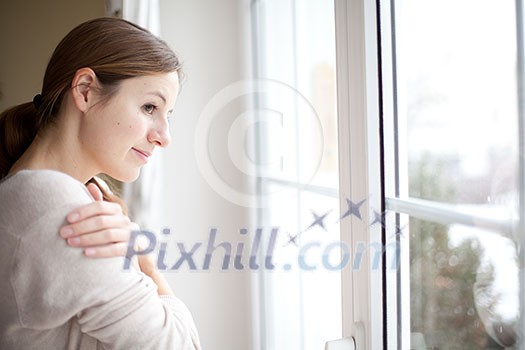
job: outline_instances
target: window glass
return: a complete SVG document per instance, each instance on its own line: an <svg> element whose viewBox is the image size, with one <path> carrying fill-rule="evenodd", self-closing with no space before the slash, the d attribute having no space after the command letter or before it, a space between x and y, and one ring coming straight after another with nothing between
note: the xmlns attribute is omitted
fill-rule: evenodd
<svg viewBox="0 0 525 350"><path fill-rule="evenodd" d="M339 234L339 202L337 198L294 189L284 186L270 184L268 189L280 196L274 196L270 208L265 213L267 226L278 229L277 241L273 249L272 263L275 267L271 270L265 269L264 286L265 340L269 349L321 349L326 341L341 337L341 268L343 264L350 264L349 260L342 258Z"/></svg>
<svg viewBox="0 0 525 350"><path fill-rule="evenodd" d="M516 339L517 329L517 320L519 316L517 248L513 239L497 233L460 225L441 225L412 218L409 225L410 253L410 310L412 349L422 345L427 349L497 349L504 345L511 346Z"/></svg>
<svg viewBox="0 0 525 350"><path fill-rule="evenodd" d="M398 193L404 206L395 209L402 214L399 221L408 225L397 230L402 249L402 262L396 281L387 285L388 291L398 290L397 304L399 315L386 315L401 320L398 330L398 344L410 349L498 349L511 346L516 340L519 306L518 254L520 238L515 230L499 231L500 227L517 227L519 215L519 136L518 85L516 11L516 1L468 0L403 0L392 2L395 14L392 31L393 51L381 53L393 66L393 87L385 86L394 98L394 136L388 134L387 139L396 139L395 160L384 164L396 164L397 169L385 169L385 174L398 174L394 190L388 188L386 193ZM395 156L385 148L386 158ZM471 220L471 226L461 225Z"/></svg>
<svg viewBox="0 0 525 350"><path fill-rule="evenodd" d="M256 60L259 91L256 103L259 120L257 153L259 157L260 196L263 208L259 210L258 220L260 226L279 229L273 255L274 269L261 271L260 277L262 349L323 349L326 341L341 337L341 248L339 230L338 155L335 66L335 29L333 0L292 1L288 0L255 1L258 27L255 33L257 45Z"/></svg>
<svg viewBox="0 0 525 350"><path fill-rule="evenodd" d="M264 166L261 176L284 179L291 181L330 187L338 187L338 151L336 106L335 55L335 30L333 1L326 0L300 1L283 1L266 1L261 3L261 30L259 34L260 46L260 78L264 93L260 97L259 113L263 116L263 139L272 141L259 149Z"/></svg>
<svg viewBox="0 0 525 350"><path fill-rule="evenodd" d="M517 207L518 136L516 34L515 1L443 0L404 0L399 2L396 23L398 30L398 50L399 96L400 126L406 128L405 140L409 179L409 195L418 198L467 204L479 204L503 207L514 213Z"/></svg>

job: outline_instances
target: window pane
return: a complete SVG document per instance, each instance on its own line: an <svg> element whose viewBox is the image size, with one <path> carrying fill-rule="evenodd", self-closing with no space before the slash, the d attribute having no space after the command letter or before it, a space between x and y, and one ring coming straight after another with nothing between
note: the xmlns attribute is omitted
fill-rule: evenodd
<svg viewBox="0 0 525 350"><path fill-rule="evenodd" d="M516 69L517 69L516 48L515 1L507 0L406 0L399 2L396 12L398 76L399 116L401 159L407 162L409 196L433 200L467 204L479 204L506 207L511 213L517 209L518 125Z"/></svg>
<svg viewBox="0 0 525 350"><path fill-rule="evenodd" d="M500 349L504 345L510 346L516 338L516 321L519 316L517 246L513 240L500 234L460 225L445 226L411 218L408 231L410 242L410 289L411 349Z"/></svg>
<svg viewBox="0 0 525 350"><path fill-rule="evenodd" d="M264 145L260 150L263 171L261 176L284 179L297 182L329 187L338 187L338 156L335 63L335 38L334 9L332 0L293 1L289 0L272 0L262 2L262 13L261 22L264 29L261 38L261 70L260 75L262 82L259 111L262 121L260 130Z"/></svg>
<svg viewBox="0 0 525 350"><path fill-rule="evenodd" d="M264 301L264 339L266 349L298 349L307 350L322 349L327 340L341 338L341 281L340 266L343 261L340 252L338 199L297 190L278 185L268 184L269 191L279 194L272 197L271 209L265 212L265 221L267 227L279 228L279 232L272 259L275 266L273 270L264 269L263 285Z"/></svg>
<svg viewBox="0 0 525 350"><path fill-rule="evenodd" d="M311 350L324 348L325 341L341 337L341 269L337 266L341 261L337 189L339 184L338 163L335 64L335 29L333 0L266 0L256 2L259 30L255 32L257 39L257 65L259 92L257 96L259 176L262 184L259 189L264 208L259 211L259 222L261 226L278 228L278 237L273 255L274 269L262 271L261 296L262 348L270 350L291 349ZM302 190L296 185L315 185L307 188L333 194L333 197Z"/></svg>

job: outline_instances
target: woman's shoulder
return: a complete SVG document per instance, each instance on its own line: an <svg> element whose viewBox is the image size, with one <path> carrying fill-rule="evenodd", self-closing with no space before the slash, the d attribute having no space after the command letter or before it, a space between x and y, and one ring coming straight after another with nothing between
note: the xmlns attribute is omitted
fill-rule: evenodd
<svg viewBox="0 0 525 350"><path fill-rule="evenodd" d="M42 197L43 200L47 199L83 195L87 195L89 198L89 193L83 184L69 175L55 170L21 170L3 180L0 184L0 192L5 192L2 194L15 193L17 197L34 196Z"/></svg>
<svg viewBox="0 0 525 350"><path fill-rule="evenodd" d="M0 221L5 221L2 219L20 219L26 216L33 218L38 217L55 210L63 211L72 209L92 201L93 200L87 189L83 184L67 174L53 170L22 170L4 179L0 184L0 197L2 200L0 203Z"/></svg>
<svg viewBox="0 0 525 350"><path fill-rule="evenodd" d="M19 181L31 182L54 181L63 181L80 182L69 175L65 173L56 170L48 169L24 169L18 171L11 175L9 175L1 182L14 182Z"/></svg>

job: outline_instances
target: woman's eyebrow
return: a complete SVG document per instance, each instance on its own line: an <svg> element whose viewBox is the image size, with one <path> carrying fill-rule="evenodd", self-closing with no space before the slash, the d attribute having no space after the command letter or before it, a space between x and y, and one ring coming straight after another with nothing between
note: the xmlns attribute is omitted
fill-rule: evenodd
<svg viewBox="0 0 525 350"><path fill-rule="evenodd" d="M166 104L166 99L162 93L158 91L152 91L154 92L149 92L148 94L157 96L163 100L164 104Z"/></svg>

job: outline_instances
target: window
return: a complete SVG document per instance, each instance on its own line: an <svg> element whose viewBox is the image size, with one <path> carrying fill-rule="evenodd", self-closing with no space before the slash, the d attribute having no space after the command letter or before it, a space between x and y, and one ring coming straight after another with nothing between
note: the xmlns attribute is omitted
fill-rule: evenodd
<svg viewBox="0 0 525 350"><path fill-rule="evenodd" d="M275 228L279 232L273 255L274 269L266 269L259 275L261 326L261 349L322 349L326 340L341 337L341 281L339 231L338 150L336 101L334 11L332 0L295 1L291 0L267 0L253 2L253 17L256 47L255 52L257 94L256 103L258 125L256 154L259 167L258 179L259 209L257 215L259 226Z"/></svg>
<svg viewBox="0 0 525 350"><path fill-rule="evenodd" d="M520 179L523 175L519 149L521 142L518 79L520 72L515 3L511 1L439 0L381 1L383 102L386 207L391 218L386 228L385 241L395 241L400 245L401 264L395 278L390 279L386 287L390 304L395 303L396 314L391 314L387 305L387 317L397 319L389 328L389 346L402 349L454 348L469 349L502 348L516 343L520 310L519 255L522 232L519 228L519 215L522 211Z"/></svg>
<svg viewBox="0 0 525 350"><path fill-rule="evenodd" d="M263 91L256 102L267 118L260 121L258 163L267 165L260 174L259 192L264 202L258 216L262 225L278 226L287 239L276 247L277 269L261 273L264 347L268 349L291 348L321 348L324 342L342 335L355 337L360 349L473 349L504 348L516 343L523 327L524 281L519 272L524 263L522 248L525 203L524 112L524 40L521 2L504 1L450 0L335 0L333 9L328 1L289 1L255 2L258 33L259 80L286 85ZM300 250L314 240L321 251L337 241L339 233L354 260L362 243L365 247L363 264L343 266L341 272L304 270L315 260L314 255L302 255ZM342 220L337 208L345 208L348 201L361 204L360 215ZM324 214L331 218L331 225L321 237L316 230L305 230ZM381 246L382 265L375 264L377 244ZM303 260L303 269L289 263L298 256ZM293 111L275 114L274 101L281 101L280 111ZM328 46L333 42L332 24L335 28L336 49ZM331 257L343 262L342 250ZM339 163L329 160L333 154L339 154ZM286 98L290 86L295 97ZM342 290L342 304L336 303ZM322 144L324 151L314 157ZM302 102L312 101L313 109Z"/></svg>
<svg viewBox="0 0 525 350"><path fill-rule="evenodd" d="M343 269L343 336L355 338L358 349L476 349L501 348L514 344L523 327L522 319L524 297L522 269L523 211L525 202L523 140L523 18L521 2L405 0L335 0L336 22L340 174L340 192L355 198L366 198L361 221L341 222L342 241L354 245L362 242L384 246L381 269L374 268L372 251L365 256L368 264L358 269Z"/></svg>

